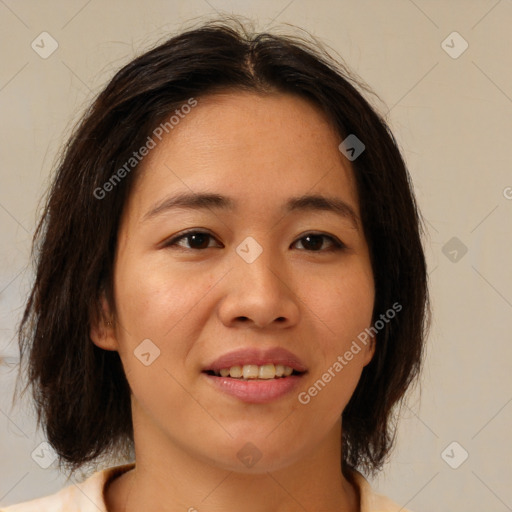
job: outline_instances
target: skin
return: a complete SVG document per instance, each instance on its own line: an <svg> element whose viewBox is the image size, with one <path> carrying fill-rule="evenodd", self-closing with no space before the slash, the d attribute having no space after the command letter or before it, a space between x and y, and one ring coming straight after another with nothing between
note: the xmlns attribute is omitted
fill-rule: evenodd
<svg viewBox="0 0 512 512"><path fill-rule="evenodd" d="M105 492L109 512L146 510L239 511L241 502L245 511L289 512L298 510L359 511L359 494L341 471L341 415L356 386L364 366L370 362L374 348L369 343L305 406L298 401L297 394L310 388L371 322L375 290L367 243L362 230L353 171L338 147L342 139L318 108L306 100L287 94L258 95L244 92L206 96L146 157L122 216L114 272L115 314L105 302L105 315L113 320L112 328L104 322L94 324L90 336L100 348L119 351L132 392L136 468L115 479ZM247 403L214 389L200 371L212 360L237 348L265 347L284 347L301 358L309 369L297 390L268 404ZM232 197L238 204L234 210L175 208L145 219L145 214L171 194L189 192L214 192ZM290 197L313 193L341 199L353 208L358 223L329 211L297 211L282 213L282 206ZM191 227L210 232L206 249L191 249L189 238L166 248L163 243ZM134 355L135 348L148 337L160 349L160 356L146 367ZM250 235L264 250L250 265L236 253L235 248ZM262 458L249 469L236 456L248 441L256 446ZM329 238L319 238L316 251L303 236L322 233L344 242L345 248L334 250Z"/></svg>

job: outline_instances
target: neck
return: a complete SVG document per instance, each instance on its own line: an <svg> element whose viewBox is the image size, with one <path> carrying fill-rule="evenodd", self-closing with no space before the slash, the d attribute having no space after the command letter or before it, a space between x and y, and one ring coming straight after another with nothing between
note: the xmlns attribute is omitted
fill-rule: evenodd
<svg viewBox="0 0 512 512"><path fill-rule="evenodd" d="M284 468L244 473L223 469L210 461L200 460L173 443L160 431L134 428L136 463L135 468L114 480L105 493L108 512L135 512L146 510L199 512L203 510L229 512L239 511L242 503L244 512L294 512L304 510L320 510L328 512L359 512L359 499L357 491L341 472L341 422L336 429L312 451ZM142 422L136 422L141 428Z"/></svg>

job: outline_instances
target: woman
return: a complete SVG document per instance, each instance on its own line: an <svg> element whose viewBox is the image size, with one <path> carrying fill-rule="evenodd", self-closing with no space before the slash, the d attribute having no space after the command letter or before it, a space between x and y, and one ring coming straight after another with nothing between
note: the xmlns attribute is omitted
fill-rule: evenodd
<svg viewBox="0 0 512 512"><path fill-rule="evenodd" d="M361 473L373 474L381 468L393 444L393 411L420 369L428 308L425 261L420 238L420 222L405 164L386 124L361 95L346 70L322 50L296 38L267 34L251 35L239 24L219 21L180 34L134 60L119 71L89 109L65 149L36 237L38 252L36 280L20 327L20 341L42 426L63 467L73 472L86 464L116 460L133 450L135 460L97 472L79 486L71 485L55 495L5 509L11 512L60 510L126 512L144 510L167 511L391 511L401 507L374 493Z"/></svg>

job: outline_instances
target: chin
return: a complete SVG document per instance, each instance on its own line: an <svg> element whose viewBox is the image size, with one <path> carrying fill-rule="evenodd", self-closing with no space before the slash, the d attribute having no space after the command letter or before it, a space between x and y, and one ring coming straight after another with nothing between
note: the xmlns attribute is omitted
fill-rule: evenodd
<svg viewBox="0 0 512 512"><path fill-rule="evenodd" d="M257 475L284 469L296 462L307 451L299 448L296 441L289 446L277 439L270 441L266 433L259 438L255 436L230 439L221 447L213 452L209 448L208 453L202 453L209 459L209 463L224 470L237 473ZM217 443L211 442L210 447ZM289 435L288 440L294 437Z"/></svg>

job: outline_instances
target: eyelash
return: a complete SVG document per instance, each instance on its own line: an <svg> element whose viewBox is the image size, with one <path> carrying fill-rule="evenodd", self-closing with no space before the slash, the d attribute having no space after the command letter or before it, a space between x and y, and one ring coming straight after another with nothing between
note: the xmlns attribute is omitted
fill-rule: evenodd
<svg viewBox="0 0 512 512"><path fill-rule="evenodd" d="M179 246L177 242L186 239L192 235L205 235L215 239L215 238L212 234L205 231L191 230L182 233L164 243L164 247L168 248L179 247L186 250L200 251L214 247L207 247L199 249L196 248ZM307 252L319 253L332 252L344 249L346 246L336 238L332 236L321 233L310 232L305 234L296 240L294 244L310 236L319 237L330 240L331 246L329 249L317 250L311 250L303 249Z"/></svg>

